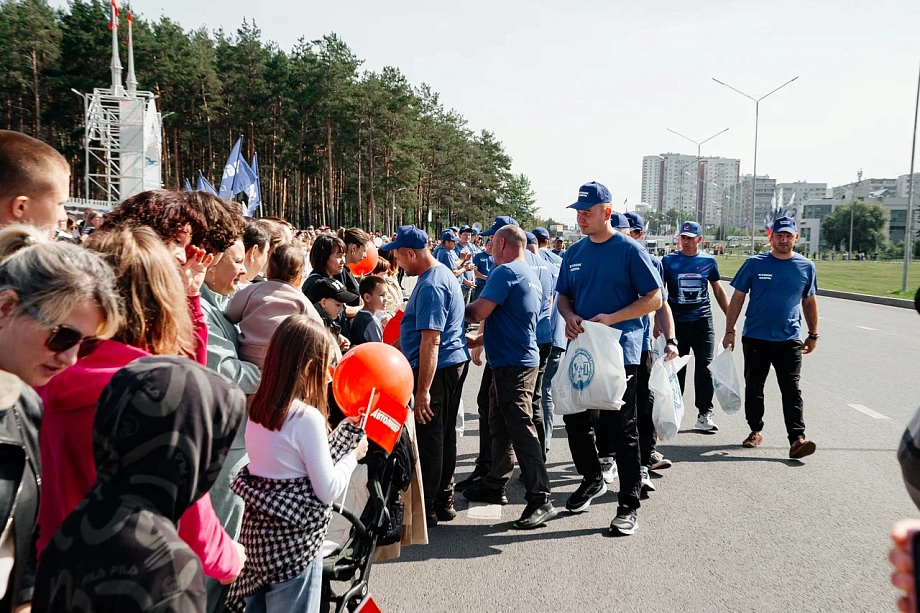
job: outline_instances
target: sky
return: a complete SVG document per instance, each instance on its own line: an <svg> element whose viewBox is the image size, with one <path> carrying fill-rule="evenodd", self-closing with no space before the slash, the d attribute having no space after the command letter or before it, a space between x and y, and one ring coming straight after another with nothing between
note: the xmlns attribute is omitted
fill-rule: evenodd
<svg viewBox="0 0 920 613"><path fill-rule="evenodd" d="M742 174L752 171L755 102L713 82L713 76L757 98L796 76L800 79L761 102L757 170L782 182L805 180L837 185L853 181L861 168L865 177L894 177L909 172L915 98L920 66L920 2L913 0L720 0L714 1L660 0L656 2L472 0L451 2L341 0L326 2L227 0L131 0L135 11L152 20L164 14L190 29L202 26L233 32L245 18L254 19L266 39L289 51L301 36L310 41L333 31L342 37L369 70L397 66L413 84L429 83L445 105L462 113L472 129L494 131L513 160L513 172L529 176L544 215L574 224L574 213L564 207L575 201L580 184L594 180L609 186L617 209L640 201L642 156L668 152L695 153L696 146L666 131L670 128L699 141L726 128L730 130L703 146L702 155L740 158Z"/></svg>

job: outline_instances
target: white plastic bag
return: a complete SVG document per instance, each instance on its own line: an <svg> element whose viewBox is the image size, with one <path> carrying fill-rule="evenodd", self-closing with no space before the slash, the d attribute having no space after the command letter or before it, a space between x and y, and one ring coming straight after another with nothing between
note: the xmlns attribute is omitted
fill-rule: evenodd
<svg viewBox="0 0 920 613"><path fill-rule="evenodd" d="M668 441L674 438L679 430L684 415L684 405L677 372L686 366L690 359L689 354L666 362L663 356L655 361L650 375L649 388L654 397L653 414L653 420L659 440Z"/></svg>
<svg viewBox="0 0 920 613"><path fill-rule="evenodd" d="M617 410L622 406L627 380L622 349L619 342L621 334L619 330L595 322L583 321L582 325L585 331L569 344L551 387L556 414L569 415L592 409Z"/></svg>
<svg viewBox="0 0 920 613"><path fill-rule="evenodd" d="M733 358L731 350L722 350L716 358L712 361L708 367L712 375L714 391L717 401L725 413L730 415L738 412L742 406L742 397L740 381Z"/></svg>
<svg viewBox="0 0 920 613"><path fill-rule="evenodd" d="M464 435L465 427L465 409L463 399L461 399L460 402L455 425L456 433L458 439Z"/></svg>
<svg viewBox="0 0 920 613"><path fill-rule="evenodd" d="M666 346L667 342L663 333L661 333L657 338L653 336L651 340L651 354L653 362L657 361L662 356L665 354Z"/></svg>

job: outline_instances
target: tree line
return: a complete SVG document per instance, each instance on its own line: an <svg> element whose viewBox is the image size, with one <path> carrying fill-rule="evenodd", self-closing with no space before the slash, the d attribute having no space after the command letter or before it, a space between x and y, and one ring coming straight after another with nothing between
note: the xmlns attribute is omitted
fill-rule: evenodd
<svg viewBox="0 0 920 613"><path fill-rule="evenodd" d="M187 177L194 186L198 169L216 185L233 142L242 135L246 159L258 152L265 215L283 216L296 225L352 225L383 230L407 222L435 230L478 220L486 224L496 214L514 214L524 223L538 222L534 196L527 176L511 174L511 158L493 132L472 130L460 113L446 107L428 84L412 85L397 67L387 67L378 72L361 70L362 62L335 33L313 41L302 39L288 52L264 40L256 23L246 21L234 32L185 29L165 16L154 22L133 14L133 39L139 89L154 92L163 120L162 177L166 188L179 189ZM54 9L44 0L1 0L0 15L0 127L25 132L53 145L67 157L73 169L72 193L83 196L83 102L70 90L85 93L110 84L111 33L108 27L110 4L101 0L73 0L65 10ZM127 7L120 10L122 63L126 65Z"/></svg>

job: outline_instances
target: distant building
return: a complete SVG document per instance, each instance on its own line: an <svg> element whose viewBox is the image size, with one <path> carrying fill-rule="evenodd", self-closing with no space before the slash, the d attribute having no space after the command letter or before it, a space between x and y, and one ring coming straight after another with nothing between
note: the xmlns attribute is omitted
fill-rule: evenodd
<svg viewBox="0 0 920 613"><path fill-rule="evenodd" d="M823 199L827 197L827 183L813 183L805 181L795 181L797 182L777 183L776 186L777 191L782 190L783 192L784 205L788 204L789 200L794 197L794 203L800 211L802 203L811 200Z"/></svg>
<svg viewBox="0 0 920 613"><path fill-rule="evenodd" d="M862 201L887 197L896 197L898 188L898 179L876 179L872 178L839 186L832 188L832 195L833 199L847 201L858 200Z"/></svg>
<svg viewBox="0 0 920 613"><path fill-rule="evenodd" d="M910 174L905 174L898 177L896 191L896 196L900 198L907 198L909 194L909 189ZM914 173L913 187L915 204L916 204L920 195L920 173Z"/></svg>
<svg viewBox="0 0 920 613"><path fill-rule="evenodd" d="M751 228L751 201L752 175L741 175L740 182L730 187L726 192L723 202L725 226L746 229ZM776 187L776 180L771 178L767 175L757 177L755 184L754 217L754 228L759 231L764 231L763 222L764 216L771 208Z"/></svg>
<svg viewBox="0 0 920 613"><path fill-rule="evenodd" d="M821 234L821 225L825 217L835 210L839 206L851 202L851 198L829 199L824 199L807 201L802 207L799 221L800 235L800 244L807 243L809 252L815 252L829 248L824 238ZM888 241L894 245L903 242L905 238L907 211L907 197L872 196L868 192L865 198L856 198L861 201L876 203L882 205L888 213L885 231ZM913 226L920 230L920 212L915 208ZM886 192L888 187L881 190Z"/></svg>
<svg viewBox="0 0 920 613"><path fill-rule="evenodd" d="M721 208L723 193L739 181L740 160L717 157L699 157L676 153L659 154L643 157L641 200L649 205L650 209L659 211L680 210L682 219L695 219L708 226L719 226L722 217Z"/></svg>

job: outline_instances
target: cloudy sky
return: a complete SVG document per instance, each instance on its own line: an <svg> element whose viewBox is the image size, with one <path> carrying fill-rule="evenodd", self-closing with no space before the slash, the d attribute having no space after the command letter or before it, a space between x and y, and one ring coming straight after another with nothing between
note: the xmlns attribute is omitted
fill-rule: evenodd
<svg viewBox="0 0 920 613"><path fill-rule="evenodd" d="M545 214L573 222L565 206L575 200L579 184L595 179L610 187L616 203L640 201L641 156L668 151L695 153L695 146L666 131L668 127L699 141L725 128L731 129L705 146L702 154L741 158L743 172L751 172L755 103L711 81L715 77L758 98L796 75L801 78L761 103L758 170L782 181L807 180L839 184L852 181L860 168L866 177L892 177L909 172L913 109L920 58L920 3L916 0L749 0L567 1L469 0L462 2L336 0L332 2L225 0L133 0L134 9L149 19L165 14L191 29L203 25L232 31L246 18L254 18L265 36L289 51L299 37L311 39L336 31L371 70L396 65L416 84L427 82L442 95L442 102L464 114L472 128L494 130L514 160L513 171L529 175Z"/></svg>

